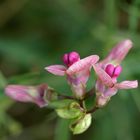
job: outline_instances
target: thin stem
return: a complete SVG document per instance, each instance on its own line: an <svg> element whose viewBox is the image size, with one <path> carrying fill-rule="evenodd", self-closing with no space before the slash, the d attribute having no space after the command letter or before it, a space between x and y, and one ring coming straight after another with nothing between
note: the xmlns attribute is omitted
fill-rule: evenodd
<svg viewBox="0 0 140 140"><path fill-rule="evenodd" d="M89 113L93 113L100 108L96 106L95 105L92 109L86 112L88 114Z"/></svg>
<svg viewBox="0 0 140 140"><path fill-rule="evenodd" d="M85 101L83 100L79 100L79 103L82 108L84 108L83 102Z"/></svg>
<svg viewBox="0 0 140 140"><path fill-rule="evenodd" d="M95 91L95 89L93 88L87 92L85 98L83 99L86 99L94 95Z"/></svg>
<svg viewBox="0 0 140 140"><path fill-rule="evenodd" d="M81 108L85 109L84 101L88 98L94 95L95 89L93 88L87 92L85 97L82 99L76 99L75 97L71 96L64 95L60 94L58 94L58 98L61 99L69 99L74 100L79 102ZM88 111L86 112L88 113L93 113L94 112L99 108L95 106L94 108Z"/></svg>
<svg viewBox="0 0 140 140"><path fill-rule="evenodd" d="M87 92L85 98L84 98L80 100L79 100L74 97L60 94L58 94L58 98L61 99L70 99L74 100L79 101L79 102L82 106L84 100L94 95L94 93L95 89L93 88Z"/></svg>
<svg viewBox="0 0 140 140"><path fill-rule="evenodd" d="M77 100L77 99L71 96L63 95L58 95L58 98L61 99L68 99Z"/></svg>

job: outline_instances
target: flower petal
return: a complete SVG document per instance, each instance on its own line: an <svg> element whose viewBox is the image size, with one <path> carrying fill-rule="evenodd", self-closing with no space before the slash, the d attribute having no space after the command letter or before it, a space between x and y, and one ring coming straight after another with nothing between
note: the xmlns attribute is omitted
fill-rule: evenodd
<svg viewBox="0 0 140 140"><path fill-rule="evenodd" d="M124 81L120 83L115 84L115 87L119 89L126 89L137 88L138 86L138 81L136 80L134 81Z"/></svg>
<svg viewBox="0 0 140 140"><path fill-rule="evenodd" d="M85 90L85 85L81 84L76 85L72 84L71 88L73 93L74 93L74 96L78 99L83 99L85 95L86 91L85 92L86 88Z"/></svg>
<svg viewBox="0 0 140 140"><path fill-rule="evenodd" d="M89 78L90 74L90 70L88 68L86 69L81 71L77 74L77 78L79 82L79 83L86 84Z"/></svg>
<svg viewBox="0 0 140 140"><path fill-rule="evenodd" d="M95 86L96 90L96 95L99 96L103 94L105 90L105 86L100 79L97 79Z"/></svg>
<svg viewBox="0 0 140 140"><path fill-rule="evenodd" d="M110 98L111 97L106 97L102 95L102 96L97 97L96 104L97 107L102 108L103 107L109 102Z"/></svg>
<svg viewBox="0 0 140 140"><path fill-rule="evenodd" d="M18 85L8 85L5 89L5 91L6 95L7 95L13 99L19 101L24 102L28 102L32 101L31 95L30 97L27 93L28 91L28 90L26 86Z"/></svg>
<svg viewBox="0 0 140 140"><path fill-rule="evenodd" d="M8 85L5 89L5 91L6 95L17 101L24 102L29 102L36 103L39 107L43 107L43 106L47 105L47 101L44 98L46 91L48 87L47 84L41 84L43 85L35 86L31 86L15 85Z"/></svg>
<svg viewBox="0 0 140 140"><path fill-rule="evenodd" d="M115 95L118 91L118 89L114 87L112 88L105 89L107 90L103 93L105 97L111 97Z"/></svg>
<svg viewBox="0 0 140 140"><path fill-rule="evenodd" d="M51 73L55 75L61 76L65 75L66 67L62 65L50 65L52 66L45 67L45 71L46 70Z"/></svg>
<svg viewBox="0 0 140 140"><path fill-rule="evenodd" d="M98 65L93 65L93 69L94 67L95 72L100 80L101 80L103 84L109 87L113 87L114 85L114 84L111 77Z"/></svg>
<svg viewBox="0 0 140 140"><path fill-rule="evenodd" d="M77 85L83 83L81 84L86 84L86 83L88 80L90 74L90 70L88 69L84 69L86 70L80 71L81 72L74 74L76 75L67 75L67 79L69 84L71 85L72 84Z"/></svg>
<svg viewBox="0 0 140 140"><path fill-rule="evenodd" d="M66 72L68 75L71 75L76 73L80 71L86 69L84 68L89 68L90 69L92 65L96 63L99 59L99 56L97 55L92 55L90 56L89 56L76 62L72 65L70 66Z"/></svg>
<svg viewBox="0 0 140 140"><path fill-rule="evenodd" d="M132 41L128 39L126 40L125 40L116 45L112 50L107 57L107 58L100 62L100 64L104 65L110 63L111 61L116 65L120 64L121 62L125 57L129 51L132 47Z"/></svg>

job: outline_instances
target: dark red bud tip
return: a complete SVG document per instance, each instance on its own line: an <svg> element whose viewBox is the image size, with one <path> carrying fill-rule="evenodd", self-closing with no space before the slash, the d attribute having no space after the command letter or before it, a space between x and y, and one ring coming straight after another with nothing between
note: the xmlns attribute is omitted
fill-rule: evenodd
<svg viewBox="0 0 140 140"><path fill-rule="evenodd" d="M76 52L69 52L71 53L64 54L63 59L63 61L68 67L71 66L71 65L79 60L80 60L80 55Z"/></svg>

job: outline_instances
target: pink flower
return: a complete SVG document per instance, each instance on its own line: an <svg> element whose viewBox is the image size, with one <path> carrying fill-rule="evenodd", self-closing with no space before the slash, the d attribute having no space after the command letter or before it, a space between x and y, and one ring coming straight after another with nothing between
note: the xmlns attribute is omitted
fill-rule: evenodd
<svg viewBox="0 0 140 140"><path fill-rule="evenodd" d="M109 100L111 96L115 95L117 93L118 89L126 89L137 88L138 86L138 82L137 80L133 81L124 81L120 83L117 82L117 79L121 73L122 69L122 68L120 65L121 61L124 59L128 52L132 47L132 42L129 40L125 40L121 42L115 47L114 47L107 57L102 61L95 65L93 65L95 71L98 77L96 84L96 85L97 105L101 107L105 105Z"/></svg>
<svg viewBox="0 0 140 140"><path fill-rule="evenodd" d="M47 84L42 84L38 86L32 86L16 85L8 85L5 89L5 91L6 95L7 95L13 99L21 102L31 102L36 104L40 107L43 107L47 105L48 103L47 99L46 101L45 99L45 95L47 92L48 88Z"/></svg>
<svg viewBox="0 0 140 140"><path fill-rule="evenodd" d="M63 55L63 61L65 65L66 66L62 65L55 65L47 66L45 69L49 72L55 75L63 76L66 75L67 77L68 82L71 86L72 90L74 94L77 98L83 98L85 93L86 83L89 77L92 66L93 65L99 60L99 57L96 55L92 55L87 57L83 59L80 59L80 55L76 52L71 52Z"/></svg>

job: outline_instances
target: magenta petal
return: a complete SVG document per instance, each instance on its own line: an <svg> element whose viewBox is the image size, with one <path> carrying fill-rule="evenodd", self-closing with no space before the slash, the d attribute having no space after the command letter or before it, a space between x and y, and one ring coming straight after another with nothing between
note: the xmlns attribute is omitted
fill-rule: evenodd
<svg viewBox="0 0 140 140"><path fill-rule="evenodd" d="M45 67L45 71L46 70L51 73L55 75L61 76L65 75L66 67L62 65L50 65L52 66Z"/></svg>
<svg viewBox="0 0 140 140"><path fill-rule="evenodd" d="M68 75L71 75L76 73L80 71L85 69L86 68L90 69L92 65L96 63L99 59L99 56L95 55L90 55L92 56L87 57L76 62L72 65L70 66L66 72Z"/></svg>
<svg viewBox="0 0 140 140"><path fill-rule="evenodd" d="M109 54L106 59L105 59L101 62L99 63L102 65L110 63L112 61L117 65L121 63L121 62L125 57L129 51L132 47L132 41L128 39L126 40L125 40L116 45Z"/></svg>
<svg viewBox="0 0 140 140"><path fill-rule="evenodd" d="M112 77L115 69L114 65L110 64L108 64L105 69L106 73L111 77Z"/></svg>
<svg viewBox="0 0 140 140"><path fill-rule="evenodd" d="M94 67L95 72L100 80L101 80L103 84L109 87L113 87L114 85L114 84L111 77L98 65L93 65L93 69Z"/></svg>
<svg viewBox="0 0 140 140"><path fill-rule="evenodd" d="M70 66L74 63L80 60L80 55L76 52L69 52L71 53L64 54L63 58L63 62L69 67Z"/></svg>
<svg viewBox="0 0 140 140"><path fill-rule="evenodd" d="M69 54L69 59L70 65L71 65L76 62L80 60L80 55L76 52L72 52L70 53Z"/></svg>
<svg viewBox="0 0 140 140"><path fill-rule="evenodd" d="M115 87L119 89L126 89L137 88L138 86L138 81L136 80L134 81L124 81L120 83L115 84Z"/></svg>
<svg viewBox="0 0 140 140"><path fill-rule="evenodd" d="M117 77L121 74L122 70L122 68L119 64L118 66L116 66L113 76L113 77Z"/></svg>
<svg viewBox="0 0 140 140"><path fill-rule="evenodd" d="M63 56L63 60L64 64L68 65L66 64L68 64L68 59L69 55L68 54L64 54Z"/></svg>

